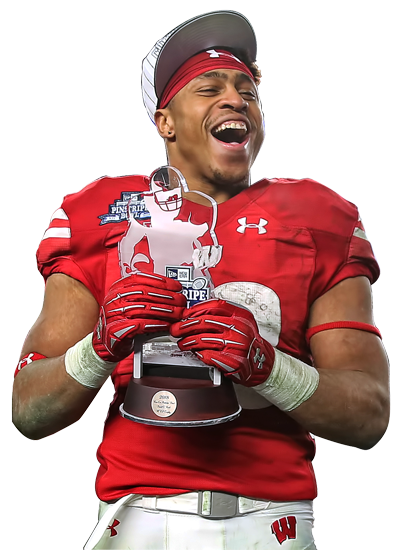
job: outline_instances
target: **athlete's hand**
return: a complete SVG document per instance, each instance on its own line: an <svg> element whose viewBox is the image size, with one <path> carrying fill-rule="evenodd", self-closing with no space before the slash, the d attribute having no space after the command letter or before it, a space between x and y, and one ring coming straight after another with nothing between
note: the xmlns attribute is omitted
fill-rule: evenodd
<svg viewBox="0 0 400 550"><path fill-rule="evenodd" d="M178 281L156 274L138 273L122 278L113 283L104 299L98 322L94 330L92 342L96 354L106 361L117 362L128 356L133 350L133 340L136 335L168 331L171 324L181 319L186 306L186 297L181 293L182 287Z"/></svg>
<svg viewBox="0 0 400 550"><path fill-rule="evenodd" d="M267 380L274 364L275 356L274 348L260 336L255 318L247 308L222 300L212 299L195 305L188 309L184 319L170 327L170 332L173 337L179 338L178 345L181 350L189 350L195 353L205 364L217 368L234 381L246 386L253 386L258 385Z"/></svg>

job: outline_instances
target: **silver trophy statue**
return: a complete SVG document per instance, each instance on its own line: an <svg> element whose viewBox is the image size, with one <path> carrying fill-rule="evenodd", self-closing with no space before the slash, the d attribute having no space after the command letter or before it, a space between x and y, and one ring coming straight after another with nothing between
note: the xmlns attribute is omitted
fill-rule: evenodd
<svg viewBox="0 0 400 550"><path fill-rule="evenodd" d="M129 227L119 246L120 265L123 275L142 270L144 265L152 268L152 271L180 281L189 306L212 297L213 284L209 269L217 264L221 257L221 249L215 231L217 216L217 204L214 199L199 191L190 191L184 177L175 167L163 166L151 175L149 192L144 192L142 198L134 197L134 204L128 205ZM133 375L128 386L124 402L120 407L120 414L125 418L141 423L174 427L188 427L213 425L232 420L238 416L241 410L231 381L224 378L218 370L202 363L194 353L181 351L172 337L165 333L135 337ZM201 195L201 208L190 200L192 194Z"/></svg>

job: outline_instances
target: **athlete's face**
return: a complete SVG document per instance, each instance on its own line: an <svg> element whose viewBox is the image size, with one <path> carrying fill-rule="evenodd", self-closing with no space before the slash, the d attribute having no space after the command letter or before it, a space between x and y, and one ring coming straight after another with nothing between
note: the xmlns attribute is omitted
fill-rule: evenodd
<svg viewBox="0 0 400 550"><path fill-rule="evenodd" d="M264 134L262 113L256 84L249 76L240 71L223 69L205 73L195 78L176 95L164 113L166 125L171 134L166 133L169 163L182 171L192 188L201 188L209 192L214 187L231 189L233 195L249 184L249 171L262 145Z"/></svg>

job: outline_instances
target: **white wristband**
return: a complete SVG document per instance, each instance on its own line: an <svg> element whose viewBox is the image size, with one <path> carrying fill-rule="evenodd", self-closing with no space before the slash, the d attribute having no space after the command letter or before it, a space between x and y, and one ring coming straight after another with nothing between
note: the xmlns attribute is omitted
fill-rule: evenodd
<svg viewBox="0 0 400 550"><path fill-rule="evenodd" d="M95 352L92 343L92 332L72 347L68 349L65 355L65 366L68 374L82 385L91 388L100 388L108 377L112 372L117 364L116 362L107 362L100 358Z"/></svg>
<svg viewBox="0 0 400 550"><path fill-rule="evenodd" d="M275 359L273 368L267 381L253 388L256 391L275 406L284 411L291 411L310 398L317 389L319 382L319 373L315 368L306 364L299 360L276 349L275 350Z"/></svg>

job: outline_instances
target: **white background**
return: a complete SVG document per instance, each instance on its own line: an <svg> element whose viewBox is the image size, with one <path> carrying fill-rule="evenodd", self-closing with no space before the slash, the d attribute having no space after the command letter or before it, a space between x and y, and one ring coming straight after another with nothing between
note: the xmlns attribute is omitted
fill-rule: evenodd
<svg viewBox="0 0 400 550"><path fill-rule="evenodd" d="M396 372L398 352L397 338L398 326L398 245L395 241L396 230L393 222L397 217L399 171L397 163L399 90L397 85L399 69L398 16L394 1L379 2L343 0L333 2L280 0L273 2L250 2L200 5L177 2L157 3L147 1L145 6L134 2L98 2L18 2L2 11L1 49L2 163L2 193L6 194L3 203L2 228L8 242L10 233L10 202L12 198L59 198L59 192L53 192L52 183L69 192L77 191L92 180L91 151L91 124L66 115L56 114L50 106L47 87L48 67L48 9L218 9L246 9L246 14L256 28L281 27L348 28L351 47L351 64L355 70L356 132L356 202L379 263L383 269L391 269L394 300L392 332L392 387L397 397L398 376ZM5 373L3 407L3 419L6 437L10 430L9 375L11 336L3 326L2 348L5 359L3 367ZM13 480L21 475L19 470L12 471L16 450L8 447L6 441L3 450L3 502L7 500L7 491L13 491ZM398 477L394 444L385 453L389 466L382 484L393 489L393 501L385 504L393 507L393 524L399 517L394 480ZM3 262L4 288L9 290L11 274L9 256ZM8 549L7 540L9 520L5 519L5 527L2 531L3 547ZM400 548L395 529L392 530L393 549ZM5 327L10 300L7 290L7 307L3 309ZM393 398L393 418L398 419L398 406ZM393 422L394 435L397 440L397 422Z"/></svg>

